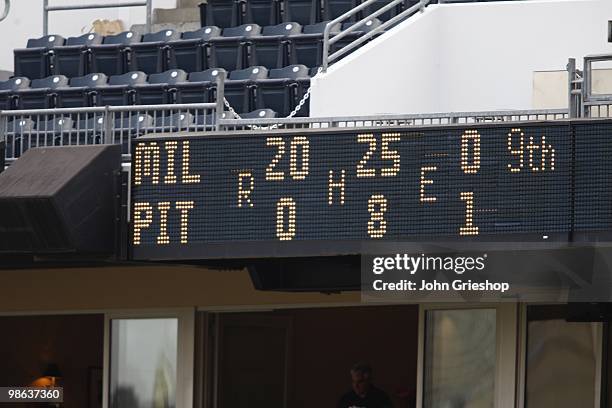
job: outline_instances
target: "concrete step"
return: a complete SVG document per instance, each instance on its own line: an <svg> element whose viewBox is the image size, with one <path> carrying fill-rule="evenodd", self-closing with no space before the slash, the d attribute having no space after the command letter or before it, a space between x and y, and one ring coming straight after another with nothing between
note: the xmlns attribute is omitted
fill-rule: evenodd
<svg viewBox="0 0 612 408"><path fill-rule="evenodd" d="M177 9L153 9L153 23L156 24L173 23L200 22L200 14L198 8L179 8Z"/></svg>
<svg viewBox="0 0 612 408"><path fill-rule="evenodd" d="M177 4L177 8L193 8L198 7L198 4L203 2L205 0L178 0Z"/></svg>
<svg viewBox="0 0 612 408"><path fill-rule="evenodd" d="M156 32L169 29L173 29L181 32L190 31L194 31L202 27L199 21L197 22L177 23L173 23L153 24L151 28L151 32ZM145 33L145 24L138 24L131 26L130 30L141 35Z"/></svg>

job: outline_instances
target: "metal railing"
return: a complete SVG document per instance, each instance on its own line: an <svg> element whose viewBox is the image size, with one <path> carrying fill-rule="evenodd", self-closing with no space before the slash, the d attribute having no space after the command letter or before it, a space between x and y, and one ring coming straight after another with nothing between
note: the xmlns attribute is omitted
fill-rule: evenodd
<svg viewBox="0 0 612 408"><path fill-rule="evenodd" d="M4 4L5 4L2 14L0 14L0 22L7 18L9 14L10 10L10 0L4 0Z"/></svg>
<svg viewBox="0 0 612 408"><path fill-rule="evenodd" d="M583 71L576 68L576 62L574 58L570 58L567 65L568 77L568 85L569 109L571 117L592 118L607 118L612 116L612 93L594 93L593 88L593 62L612 62L612 54L600 54L596 55L588 55L584 57Z"/></svg>
<svg viewBox="0 0 612 408"><path fill-rule="evenodd" d="M482 112L466 112L398 115L394 114L386 115L331 117L305 117L286 119L220 119L219 124L219 130L227 132L244 131L263 131L301 129L342 128L365 127L437 126L471 124L514 122L539 121L567 119L569 115L567 109L551 109L547 110L486 111Z"/></svg>
<svg viewBox="0 0 612 408"><path fill-rule="evenodd" d="M374 28L336 51L330 55L330 47L335 44L343 38L362 27L365 27L367 22L403 3L403 0L392 0L386 5L368 15L346 29L336 34L331 32L332 28L338 24L358 14L367 7L376 3L378 0L368 0L328 23L325 28L323 38L323 48L322 65L324 73L331 63L370 39L414 14L418 11L422 11L430 0L422 0L418 3L401 12L379 26ZM335 35L330 39L331 33Z"/></svg>
<svg viewBox="0 0 612 408"><path fill-rule="evenodd" d="M56 11L66 11L75 10L96 9L115 8L136 7L146 7L146 27L145 29L148 34L151 30L152 16L152 0L143 0L119 3L111 2L87 4L64 5L60 6L49 6L49 0L43 0L43 35L45 36L49 34L48 30L49 28L49 12Z"/></svg>
<svg viewBox="0 0 612 408"><path fill-rule="evenodd" d="M28 148L59 146L75 146L105 144L121 144L124 159L129 160L131 156L133 139L146 135L188 132L207 132L220 130L217 103L203 103L199 104L113 106L103 107L5 111L0 112L0 141L5 141L5 156L8 163L18 159Z"/></svg>

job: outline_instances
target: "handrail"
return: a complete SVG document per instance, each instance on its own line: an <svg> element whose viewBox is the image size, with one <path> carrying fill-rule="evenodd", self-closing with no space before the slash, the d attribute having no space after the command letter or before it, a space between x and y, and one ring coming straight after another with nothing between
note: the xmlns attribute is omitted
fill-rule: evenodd
<svg viewBox="0 0 612 408"><path fill-rule="evenodd" d="M10 0L4 0L5 6L3 13L0 16L0 21L2 21L7 18L8 15L10 11Z"/></svg>
<svg viewBox="0 0 612 408"><path fill-rule="evenodd" d="M118 3L105 3L83 4L59 6L49 6L49 0L43 0L43 35L45 36L49 34L48 30L49 20L49 12L54 11L64 11L75 10L96 9L117 8L134 7L146 7L146 26L145 31L149 34L151 31L152 19L152 0L143 0Z"/></svg>
<svg viewBox="0 0 612 408"><path fill-rule="evenodd" d="M369 39L381 32L415 13L419 10L422 11L431 0L420 0L420 2L410 7L357 39L353 41L334 53L329 55L330 46L337 42L352 32L363 26L370 20L382 14L403 2L403 0L394 0L360 20L345 30L343 30L330 39L331 29L336 25L356 14L370 5L379 1L377 0L368 0L331 21L325 26L323 37L323 56L322 61L323 73L327 70L329 64Z"/></svg>

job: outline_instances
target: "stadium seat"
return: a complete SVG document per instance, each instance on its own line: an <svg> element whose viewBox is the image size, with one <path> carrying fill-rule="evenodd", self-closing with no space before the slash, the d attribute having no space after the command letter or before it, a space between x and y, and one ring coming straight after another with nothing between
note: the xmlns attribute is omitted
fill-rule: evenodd
<svg viewBox="0 0 612 408"><path fill-rule="evenodd" d="M189 103L204 103L213 102L216 97L216 83L217 77L221 72L225 73L225 70L216 68L198 72L189 73L188 82L178 84L174 87L176 90L176 103L184 104Z"/></svg>
<svg viewBox="0 0 612 408"><path fill-rule="evenodd" d="M60 146L64 144L64 140L68 140L73 129L74 121L69 117L57 116L47 120L42 117L35 121L35 131L24 138L24 152L27 148L51 146Z"/></svg>
<svg viewBox="0 0 612 408"><path fill-rule="evenodd" d="M198 30L184 33L181 39L168 42L169 50L169 68L174 69L181 69L187 72L198 72L208 68L207 63L209 51L209 41L213 38L221 36L221 28L214 26L204 27Z"/></svg>
<svg viewBox="0 0 612 408"><path fill-rule="evenodd" d="M369 32L373 30L382 24L382 21L377 18L369 19L364 25L349 33L344 37L337 42L333 44L331 48L331 52L334 52L340 49L354 41L360 37L365 33ZM342 29L345 30L357 23L353 22L342 23Z"/></svg>
<svg viewBox="0 0 612 408"><path fill-rule="evenodd" d="M361 2L358 0L325 0L323 16L325 20L333 20L339 17L357 6ZM355 21L356 18L361 17L360 15L354 15L345 21Z"/></svg>
<svg viewBox="0 0 612 408"><path fill-rule="evenodd" d="M97 92L96 89L107 84L107 79L106 75L99 73L96 73L70 79L68 88L61 88L57 90L57 107L62 108L69 108L89 106L95 106L95 101L94 99Z"/></svg>
<svg viewBox="0 0 612 408"><path fill-rule="evenodd" d="M97 144L101 144L104 142L103 138L106 125L104 116L93 116L89 117L85 117L77 122L77 130L74 134L78 137L72 139L70 144L82 144L86 145Z"/></svg>
<svg viewBox="0 0 612 408"><path fill-rule="evenodd" d="M308 68L303 65L292 65L284 68L270 70L268 74L268 79L261 79L256 81L257 91L257 95L256 100L258 108L268 108L275 111L284 117L290 114L306 91L309 85L310 79ZM307 107L303 107L298 116L307 116Z"/></svg>
<svg viewBox="0 0 612 408"><path fill-rule="evenodd" d="M403 9L403 5L409 2L405 1L385 12L378 15L377 18L383 21L386 21L397 15ZM370 15L381 8L389 4L389 0L378 0L373 3L365 8L364 16Z"/></svg>
<svg viewBox="0 0 612 408"><path fill-rule="evenodd" d="M248 54L250 43L253 37L258 36L261 32L261 27L255 24L246 24L237 27L227 28L223 29L222 36L211 40L211 53L208 66L212 67L223 68L229 71L243 68L248 65Z"/></svg>
<svg viewBox="0 0 612 408"><path fill-rule="evenodd" d="M241 8L239 2L234 0L209 0L204 4L202 5L201 10L203 10L202 22L207 26L216 26L222 28L226 28L238 26L241 22Z"/></svg>
<svg viewBox="0 0 612 408"><path fill-rule="evenodd" d="M300 24L293 22L289 22L271 26L267 26L263 28L261 36L256 37L252 39L251 58L250 65L261 65L270 69L283 67L289 64L289 48L290 43L289 36L300 34L302 32L302 28Z"/></svg>
<svg viewBox="0 0 612 408"><path fill-rule="evenodd" d="M244 23L250 23L262 26L266 26L279 24L281 21L280 14L281 16L281 8L280 6L281 0L250 0L246 2L246 6Z"/></svg>
<svg viewBox="0 0 612 408"><path fill-rule="evenodd" d="M17 109L19 105L18 102L18 91L23 89L27 89L30 84L30 79L23 77L14 77L6 81L0 81L0 111L4 110L8 110Z"/></svg>
<svg viewBox="0 0 612 408"><path fill-rule="evenodd" d="M143 35L141 42L131 45L131 55L130 62L132 71L141 71L149 74L160 73L168 69L168 41L176 40L180 38L180 33L171 29Z"/></svg>
<svg viewBox="0 0 612 408"><path fill-rule="evenodd" d="M10 158L19 158L23 152L22 147L24 139L28 138L28 135L32 133L34 129L34 122L29 118L19 118L19 119L8 122L5 129L6 150L5 157Z"/></svg>
<svg viewBox="0 0 612 408"><path fill-rule="evenodd" d="M47 77L51 74L51 59L53 52L53 48L63 45L66 39L58 35L49 35L40 38L28 40L26 48L14 50L14 64L15 76L22 77L27 77L31 79L39 79Z"/></svg>
<svg viewBox="0 0 612 408"><path fill-rule="evenodd" d="M132 105L135 101L134 95L135 93L134 86L140 84L146 83L146 74L143 72L135 71L121 75L111 76L108 81L108 85L99 87L96 101L98 106L104 106L108 105L115 106Z"/></svg>
<svg viewBox="0 0 612 408"><path fill-rule="evenodd" d="M111 76L124 74L128 70L129 64L129 47L134 44L140 42L140 36L130 31L114 35L105 37L102 44L90 46L91 56L91 71L105 74Z"/></svg>
<svg viewBox="0 0 612 408"><path fill-rule="evenodd" d="M310 67L319 67L322 63L323 34L328 21L323 22L303 27L302 34L295 35L290 37L290 48L291 64L301 64ZM340 22L331 28L331 33L336 33L340 32Z"/></svg>
<svg viewBox="0 0 612 408"><path fill-rule="evenodd" d="M162 132L160 133L170 132L187 131L192 126L194 122L194 118L192 114L187 112L180 112L175 114L158 116L154 119L154 127L156 132Z"/></svg>
<svg viewBox="0 0 612 408"><path fill-rule="evenodd" d="M32 80L29 88L18 90L19 104L19 109L45 109L57 107L57 92L58 88L63 88L68 86L68 78L61 75L56 75L45 78Z"/></svg>
<svg viewBox="0 0 612 408"><path fill-rule="evenodd" d="M142 114L133 114L119 117L115 119L114 124L113 143L122 145L122 153L127 154L131 153L130 148L131 144L128 142L133 138L144 134L154 127L154 120L150 115Z"/></svg>
<svg viewBox="0 0 612 408"><path fill-rule="evenodd" d="M302 25L314 24L321 21L321 0L284 0L284 6L283 21L288 22L296 22Z"/></svg>
<svg viewBox="0 0 612 408"><path fill-rule="evenodd" d="M262 66L254 66L242 70L230 71L229 78L225 83L225 97L237 113L249 112L255 108L255 85L256 81L267 78L268 74L267 68Z"/></svg>
<svg viewBox="0 0 612 408"><path fill-rule="evenodd" d="M136 104L141 105L170 104L175 102L177 89L174 86L179 83L187 82L187 72L174 69L158 74L153 74L149 76L147 83L134 85L136 100Z"/></svg>
<svg viewBox="0 0 612 408"><path fill-rule="evenodd" d="M54 58L54 67L53 72L57 75L64 75L70 78L74 77L83 76L90 72L90 56L89 47L93 45L99 45L102 41L102 37L94 32L77 37L71 37L67 39L64 46L58 46L53 48Z"/></svg>
<svg viewBox="0 0 612 408"><path fill-rule="evenodd" d="M244 119L261 119L276 118L278 114L274 111L270 109L258 109L247 113L241 114L241 118Z"/></svg>

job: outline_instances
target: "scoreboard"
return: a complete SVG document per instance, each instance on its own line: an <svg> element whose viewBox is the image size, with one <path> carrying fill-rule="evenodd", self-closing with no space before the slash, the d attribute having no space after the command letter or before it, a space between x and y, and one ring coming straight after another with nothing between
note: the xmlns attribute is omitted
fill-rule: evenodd
<svg viewBox="0 0 612 408"><path fill-rule="evenodd" d="M131 251L133 259L195 259L318 256L358 254L363 243L375 241L496 241L569 240L581 233L612 231L612 121L595 120L424 127L322 129L208 135L203 134L140 138L133 145L130 203L131 209Z"/></svg>

